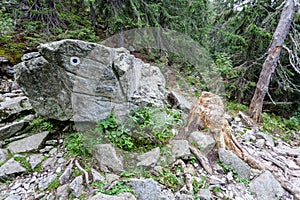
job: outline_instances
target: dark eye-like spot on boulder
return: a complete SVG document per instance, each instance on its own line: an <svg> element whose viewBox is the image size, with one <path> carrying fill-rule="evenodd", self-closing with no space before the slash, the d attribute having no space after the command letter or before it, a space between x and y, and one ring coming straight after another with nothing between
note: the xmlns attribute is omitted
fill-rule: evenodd
<svg viewBox="0 0 300 200"><path fill-rule="evenodd" d="M71 57L70 60L71 65L76 66L80 64L80 59L77 57Z"/></svg>

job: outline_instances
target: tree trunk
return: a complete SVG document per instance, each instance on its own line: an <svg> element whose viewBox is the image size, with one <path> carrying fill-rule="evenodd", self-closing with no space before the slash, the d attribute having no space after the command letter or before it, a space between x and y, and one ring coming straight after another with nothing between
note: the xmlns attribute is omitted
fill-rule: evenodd
<svg viewBox="0 0 300 200"><path fill-rule="evenodd" d="M262 111L263 103L264 98L268 90L269 85L272 75L275 70L277 61L279 60L280 53L283 46L284 41L289 31L292 22L294 17L295 9L295 4L294 0L286 0L286 2L282 12L280 18L278 25L274 33L270 47L268 51L268 55L263 65L261 73L257 84L256 89L249 108L249 112L250 116L254 121L259 122L260 120L260 115Z"/></svg>

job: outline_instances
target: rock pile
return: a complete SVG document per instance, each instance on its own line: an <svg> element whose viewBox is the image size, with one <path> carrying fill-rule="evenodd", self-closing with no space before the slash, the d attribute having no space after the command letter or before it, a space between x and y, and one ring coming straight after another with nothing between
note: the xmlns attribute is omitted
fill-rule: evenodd
<svg viewBox="0 0 300 200"><path fill-rule="evenodd" d="M131 56L124 50L116 50L93 44L70 40L48 44L41 47L40 53L27 54L23 59L23 63L18 65L18 81L24 86L26 94L30 96L30 100L18 89L12 89L1 94L0 111L1 122L0 127L0 200L37 199L52 200L56 199L125 200L161 200L226 199L245 200L286 199L290 200L299 199L300 177L300 147L293 143L289 144L279 139L274 140L271 136L264 133L257 127L249 127L241 118L228 115L223 113L225 107L218 105L217 109L222 110L221 120L227 120L234 134L245 150L264 166L264 170L257 170L252 168L229 150L222 149L214 155L210 153L216 145L214 138L205 134L203 128L194 131L186 138L173 139L167 146L157 147L147 152L141 153L124 153L110 143L97 144L94 149L92 162L79 157L71 157L65 146L66 142L62 131L55 134L50 130L45 131L30 129L32 122L35 118L33 107L39 113L63 120L72 118L74 113L72 101L80 102L80 95L92 96L86 89L86 84L99 84L92 87L98 91L95 98L99 100L115 94L117 99L113 103L120 106L125 102L137 106L152 102L164 102L164 80L158 68L143 64ZM37 81L46 80L46 75L39 73L51 71L54 76L48 80L54 81L55 88L47 88L42 84L29 86L24 73L34 73ZM220 161L213 163L211 174L206 171L196 159L191 148L191 144L210 160L214 159L217 154ZM86 76L98 65L103 69L107 69L107 73L100 84L99 80L87 82ZM178 94L174 93L168 97L172 99L175 106L185 110L191 107L191 103ZM92 101L92 107L99 106L104 109L105 105L102 101ZM77 104L82 106L82 116L88 116L89 109L83 104ZM95 61L94 54L100 55L101 59ZM145 71L138 72L134 67L141 69L140 63ZM100 120L92 115L87 120ZM84 71L84 67L89 67L89 71ZM208 105L213 110L214 104ZM110 108L102 112L107 113ZM59 66L56 70L54 64ZM59 90L54 89L59 85ZM131 83L125 83L130 79ZM74 97L72 93L79 95ZM50 107L54 104L54 110Z"/></svg>

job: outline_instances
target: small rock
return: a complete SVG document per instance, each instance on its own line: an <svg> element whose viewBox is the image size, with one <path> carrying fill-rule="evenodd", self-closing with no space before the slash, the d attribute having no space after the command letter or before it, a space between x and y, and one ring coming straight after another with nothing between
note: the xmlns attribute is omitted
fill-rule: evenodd
<svg viewBox="0 0 300 200"><path fill-rule="evenodd" d="M117 155L117 153L114 147L110 144L97 144L99 145L95 145L95 157L100 167L101 171L106 172L110 172L110 170L113 172L119 172L123 171L123 161L122 157Z"/></svg>
<svg viewBox="0 0 300 200"><path fill-rule="evenodd" d="M210 178L210 184L213 185L222 185L226 184L226 181L217 177L214 175L213 174Z"/></svg>
<svg viewBox="0 0 300 200"><path fill-rule="evenodd" d="M64 184L66 185L59 186L56 191L56 198L58 198L60 200L65 200L69 198L70 191L68 190L70 190L68 184Z"/></svg>
<svg viewBox="0 0 300 200"><path fill-rule="evenodd" d="M48 140L44 143L47 145L53 146L57 145L58 141L56 140Z"/></svg>
<svg viewBox="0 0 300 200"><path fill-rule="evenodd" d="M77 177L70 183L69 187L71 191L72 194L76 197L78 197L82 195L83 187L83 180L81 175Z"/></svg>
<svg viewBox="0 0 300 200"><path fill-rule="evenodd" d="M234 173L230 172L226 175L227 180L229 183L233 182L234 178L233 179L233 174Z"/></svg>
<svg viewBox="0 0 300 200"><path fill-rule="evenodd" d="M119 176L115 174L106 174L106 180L108 183L112 183L113 181L118 180L120 176Z"/></svg>
<svg viewBox="0 0 300 200"><path fill-rule="evenodd" d="M171 148L172 156L173 161L175 161L180 158L186 159L190 157L191 155L190 149L189 148L189 144L187 140L174 140L170 143L172 150Z"/></svg>
<svg viewBox="0 0 300 200"><path fill-rule="evenodd" d="M206 134L202 132L194 132L190 134L189 138L189 142L195 145L199 148L199 150L205 154L211 151L214 147L216 143L214 139L211 135Z"/></svg>
<svg viewBox="0 0 300 200"><path fill-rule="evenodd" d="M22 167L20 163L14 160L14 158L12 158L9 160L0 167L0 178L7 178L5 177L20 173L24 172L27 170L23 167Z"/></svg>
<svg viewBox="0 0 300 200"><path fill-rule="evenodd" d="M51 157L49 158L44 161L43 160L42 167L42 168L46 170L51 169L54 167L57 159L55 157Z"/></svg>
<svg viewBox="0 0 300 200"><path fill-rule="evenodd" d="M272 199L277 200L275 199L280 199L281 196L283 196L284 192L283 188L281 186L277 180L274 177L271 172L267 171L266 171L253 180L251 182L249 186L250 186L251 191L252 191L257 195L257 199L259 200Z"/></svg>
<svg viewBox="0 0 300 200"><path fill-rule="evenodd" d="M188 194L182 194L178 192L175 194L175 199L178 200L194 200L193 196Z"/></svg>
<svg viewBox="0 0 300 200"><path fill-rule="evenodd" d="M133 194L129 193L122 193L118 195L108 195L100 193L88 199L91 200L137 200Z"/></svg>
<svg viewBox="0 0 300 200"><path fill-rule="evenodd" d="M261 138L265 140L266 142L264 143L268 146L274 147L275 145L274 141L272 137L262 132L256 132L255 135L257 138Z"/></svg>
<svg viewBox="0 0 300 200"><path fill-rule="evenodd" d="M39 152L42 153L46 153L50 152L50 150L54 147L52 146L45 146L42 150L41 148Z"/></svg>
<svg viewBox="0 0 300 200"><path fill-rule="evenodd" d="M222 162L229 167L233 169L237 172L239 177L249 179L251 171L250 172L250 167L237 156L233 153L230 151L224 149L220 149L219 152L219 157L221 162Z"/></svg>
<svg viewBox="0 0 300 200"><path fill-rule="evenodd" d="M49 131L46 131L41 133L33 135L23 139L10 143L7 148L12 153L28 152L30 151L37 150L40 146L49 133Z"/></svg>
<svg viewBox="0 0 300 200"><path fill-rule="evenodd" d="M128 185L132 187L132 188L136 193L138 197L139 200L146 200L163 199L174 200L174 194L169 190L164 190L164 186L161 185L156 182L152 179L140 179L132 178L128 184Z"/></svg>
<svg viewBox="0 0 300 200"><path fill-rule="evenodd" d="M55 174L51 174L46 177L40 180L38 184L38 189L40 190L44 190L48 187L51 182L55 180L57 175Z"/></svg>
<svg viewBox="0 0 300 200"><path fill-rule="evenodd" d="M299 167L300 165L300 157L298 157L297 159L296 157L296 162Z"/></svg>
<svg viewBox="0 0 300 200"><path fill-rule="evenodd" d="M1 149L0 147L0 163L4 162L4 160L5 162L8 156L8 151L5 149Z"/></svg>
<svg viewBox="0 0 300 200"><path fill-rule="evenodd" d="M148 152L138 156L137 159L139 161L141 161L137 163L137 166L143 166L148 167L154 165L158 162L160 155L160 148L158 147Z"/></svg>
<svg viewBox="0 0 300 200"><path fill-rule="evenodd" d="M42 163L43 158L43 155L39 154L32 154L34 155L30 155L29 160L30 166L31 164L31 169L34 169L41 161Z"/></svg>
<svg viewBox="0 0 300 200"><path fill-rule="evenodd" d="M203 199L204 200L211 200L212 199L212 195L209 189L200 189L200 192L199 190L198 194L201 200Z"/></svg>
<svg viewBox="0 0 300 200"><path fill-rule="evenodd" d="M22 200L22 196L18 195L11 195L6 198L4 199L7 200Z"/></svg>
<svg viewBox="0 0 300 200"><path fill-rule="evenodd" d="M300 169L300 165L299 167L294 161L288 159L284 162L287 164L288 168L290 168L292 170L299 170Z"/></svg>
<svg viewBox="0 0 300 200"><path fill-rule="evenodd" d="M91 171L93 179L92 178L93 182L98 182L96 181L103 182L105 180L104 176L102 176L99 172L92 168Z"/></svg>
<svg viewBox="0 0 300 200"><path fill-rule="evenodd" d="M60 176L59 180L60 184L64 184L69 181L70 177L72 173L72 165L73 167L72 162L65 170L61 176Z"/></svg>
<svg viewBox="0 0 300 200"><path fill-rule="evenodd" d="M168 94L167 95L167 99L171 106L177 108L181 109L182 111L189 112L189 110L190 110L192 106L192 102L191 102L186 99L182 95L178 94L173 91Z"/></svg>
<svg viewBox="0 0 300 200"><path fill-rule="evenodd" d="M263 139L257 139L255 145L256 147L261 148L264 146L265 142L265 140Z"/></svg>

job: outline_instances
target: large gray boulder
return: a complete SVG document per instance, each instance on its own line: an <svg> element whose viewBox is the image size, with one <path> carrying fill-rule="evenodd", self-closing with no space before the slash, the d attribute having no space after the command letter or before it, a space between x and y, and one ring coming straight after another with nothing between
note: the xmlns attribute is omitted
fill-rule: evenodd
<svg viewBox="0 0 300 200"><path fill-rule="evenodd" d="M29 98L32 105L37 113L42 116L59 120L73 120L76 122L97 122L107 117L109 113L113 110L117 116L125 116L130 110L145 106L150 103L156 103L160 104L163 102L165 90L165 80L159 68L143 62L132 55L124 48L114 49L102 45L76 40L69 39L40 45L38 53L27 54L22 58L23 62L15 66L16 70L16 80Z"/></svg>
<svg viewBox="0 0 300 200"><path fill-rule="evenodd" d="M284 193L284 189L282 188L280 184L274 177L271 172L267 171L266 171L252 181L251 182L249 186L250 186L251 191L253 191L256 195L258 200L271 199L281 199Z"/></svg>

